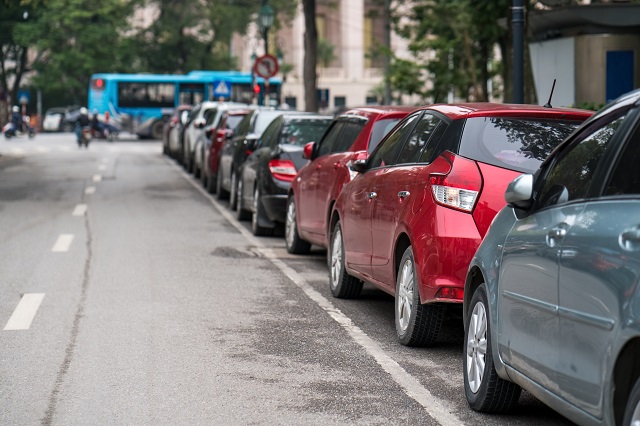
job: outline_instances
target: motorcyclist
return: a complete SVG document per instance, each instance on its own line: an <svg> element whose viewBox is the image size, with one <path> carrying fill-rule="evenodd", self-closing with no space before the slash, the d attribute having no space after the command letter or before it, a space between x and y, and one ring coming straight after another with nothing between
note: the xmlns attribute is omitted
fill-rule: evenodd
<svg viewBox="0 0 640 426"><path fill-rule="evenodd" d="M80 110L80 114L77 120L76 119L75 130L78 145L81 146L82 144L82 131L83 127L90 125L90 121L87 108L81 106Z"/></svg>
<svg viewBox="0 0 640 426"><path fill-rule="evenodd" d="M105 131L105 127L103 123L99 121L98 116L98 111L99 110L95 109L92 112L92 116L90 121L90 125L92 129L95 133L94 134L98 135L101 137L105 138L106 136Z"/></svg>
<svg viewBox="0 0 640 426"><path fill-rule="evenodd" d="M24 124L22 115L19 106L16 105L12 107L11 122L12 123L14 132L22 131L23 130L23 126Z"/></svg>

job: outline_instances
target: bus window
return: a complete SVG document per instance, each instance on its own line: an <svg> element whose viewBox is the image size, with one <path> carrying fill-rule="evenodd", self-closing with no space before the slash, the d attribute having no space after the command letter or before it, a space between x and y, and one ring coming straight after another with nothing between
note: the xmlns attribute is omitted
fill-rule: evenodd
<svg viewBox="0 0 640 426"><path fill-rule="evenodd" d="M204 95L205 89L204 84L190 83L179 83L179 104L183 104L194 105L204 101Z"/></svg>
<svg viewBox="0 0 640 426"><path fill-rule="evenodd" d="M175 85L172 83L140 83L118 82L118 89L119 107L149 107L170 108L174 108L174 97Z"/></svg>

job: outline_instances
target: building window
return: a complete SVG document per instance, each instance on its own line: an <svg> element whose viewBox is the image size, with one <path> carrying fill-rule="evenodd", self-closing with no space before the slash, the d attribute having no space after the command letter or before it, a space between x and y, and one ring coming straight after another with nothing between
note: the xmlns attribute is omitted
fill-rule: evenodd
<svg viewBox="0 0 640 426"><path fill-rule="evenodd" d="M284 99L285 104L286 104L291 108L289 109L296 110L297 108L297 98L294 96L286 96Z"/></svg>
<svg viewBox="0 0 640 426"><path fill-rule="evenodd" d="M346 106L346 97L344 96L335 96L334 99L334 106L335 108L344 107Z"/></svg>

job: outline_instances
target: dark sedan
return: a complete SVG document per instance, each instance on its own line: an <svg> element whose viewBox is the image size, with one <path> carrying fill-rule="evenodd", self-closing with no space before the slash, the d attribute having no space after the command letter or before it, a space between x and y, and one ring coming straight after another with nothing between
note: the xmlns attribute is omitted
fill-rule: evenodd
<svg viewBox="0 0 640 426"><path fill-rule="evenodd" d="M239 219L247 219L252 212L252 232L257 236L272 235L275 229L285 223L287 195L291 182L298 172L307 162L303 157L303 147L307 143L319 140L332 121L333 116L317 115L309 115L301 113L291 113L277 117L272 121L260 138L248 145L247 149L252 152L238 170L238 183L236 193L237 204L236 208Z"/></svg>

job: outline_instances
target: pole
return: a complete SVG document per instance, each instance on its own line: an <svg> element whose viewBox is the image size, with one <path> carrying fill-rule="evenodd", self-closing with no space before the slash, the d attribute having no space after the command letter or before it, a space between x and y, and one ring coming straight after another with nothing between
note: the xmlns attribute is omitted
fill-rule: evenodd
<svg viewBox="0 0 640 426"><path fill-rule="evenodd" d="M514 69L513 80L513 103L520 104L524 103L524 77L523 79L524 69L524 7L523 0L513 0L512 15L513 43L513 55L514 61L513 65Z"/></svg>
<svg viewBox="0 0 640 426"><path fill-rule="evenodd" d="M391 50L391 25L390 0L385 0L384 8L385 30L384 36L385 38L384 42L387 49L384 66L385 71L384 84L384 105L390 105L392 96L391 91L390 76Z"/></svg>

